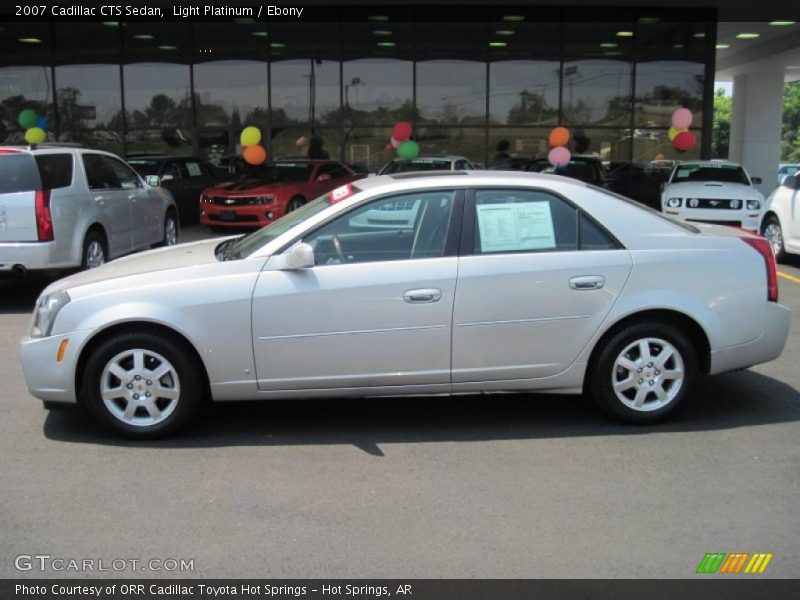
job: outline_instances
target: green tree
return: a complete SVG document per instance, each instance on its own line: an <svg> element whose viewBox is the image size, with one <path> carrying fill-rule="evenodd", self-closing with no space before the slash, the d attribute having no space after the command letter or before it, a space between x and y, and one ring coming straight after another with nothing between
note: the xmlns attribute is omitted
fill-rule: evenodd
<svg viewBox="0 0 800 600"><path fill-rule="evenodd" d="M726 94L724 89L718 89L715 94L714 99L714 105L711 150L713 158L727 159L729 154L730 130L730 125L732 105L732 98Z"/></svg>
<svg viewBox="0 0 800 600"><path fill-rule="evenodd" d="M783 161L788 162L800 162L800 82L788 83L784 88L783 101L782 148L781 156Z"/></svg>

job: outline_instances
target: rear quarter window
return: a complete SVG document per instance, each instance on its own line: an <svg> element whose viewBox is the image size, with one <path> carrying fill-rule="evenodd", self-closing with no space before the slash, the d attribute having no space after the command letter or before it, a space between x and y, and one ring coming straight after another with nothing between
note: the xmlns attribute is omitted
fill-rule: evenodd
<svg viewBox="0 0 800 600"><path fill-rule="evenodd" d="M45 154L43 155L36 155L35 159L38 166L39 172L44 189L51 190L70 186L73 178L73 156L70 154Z"/></svg>

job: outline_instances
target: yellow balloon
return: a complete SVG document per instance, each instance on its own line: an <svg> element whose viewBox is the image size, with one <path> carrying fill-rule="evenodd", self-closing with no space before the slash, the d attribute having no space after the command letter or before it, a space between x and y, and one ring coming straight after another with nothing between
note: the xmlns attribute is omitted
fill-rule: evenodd
<svg viewBox="0 0 800 600"><path fill-rule="evenodd" d="M252 126L248 126L242 130L240 138L241 145L246 147L251 146L257 144L261 141L261 134L260 130L256 127Z"/></svg>
<svg viewBox="0 0 800 600"><path fill-rule="evenodd" d="M45 142L46 138L46 132L42 128L38 127L33 127L28 129L25 133L25 139L28 143L33 144L39 144Z"/></svg>
<svg viewBox="0 0 800 600"><path fill-rule="evenodd" d="M670 141L673 141L676 136L680 133L687 131L689 130L687 129L678 129L673 126L671 126L668 131L668 137Z"/></svg>

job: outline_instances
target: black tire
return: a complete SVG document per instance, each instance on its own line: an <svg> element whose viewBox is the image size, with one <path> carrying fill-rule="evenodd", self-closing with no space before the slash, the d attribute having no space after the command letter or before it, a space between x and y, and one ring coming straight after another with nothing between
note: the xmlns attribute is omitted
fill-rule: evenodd
<svg viewBox="0 0 800 600"><path fill-rule="evenodd" d="M83 374L81 402L98 422L106 428L131 439L153 439L163 437L178 431L193 417L205 396L204 377L201 364L186 345L164 334L152 332L131 333L116 336L104 342L92 351ZM104 369L114 361L131 365L130 373L136 371L133 355L138 350L142 350L142 377L135 381L132 374L129 385L111 373L104 374ZM110 398L109 402L117 412L116 416L100 395L102 383L113 383L120 397ZM160 358L165 359L172 370L155 381L147 379L147 374L156 371L165 364ZM158 421L143 403L149 403L162 418ZM130 418L125 419L125 412L130 402L135 407ZM175 398L160 397L158 392L175 394ZM146 390L152 390L152 395L145 399Z"/></svg>
<svg viewBox="0 0 800 600"><path fill-rule="evenodd" d="M108 246L105 238L98 230L90 230L86 235L82 248L82 252L81 269L85 270L98 267L108 261Z"/></svg>
<svg viewBox="0 0 800 600"><path fill-rule="evenodd" d="M780 221L774 214L772 214L766 217L762 225L761 232L762 236L766 237L770 243L777 262L782 262L786 260L787 256L784 243ZM777 236L767 237L767 229L771 227L777 227Z"/></svg>
<svg viewBox="0 0 800 600"><path fill-rule="evenodd" d="M590 364L587 391L604 412L615 419L628 423L641 424L657 422L673 411L691 391L697 375L697 352L688 337L677 326L664 322L655 321L636 323L624 328L607 340L596 359ZM638 344L622 355L630 346L643 340L651 340L647 345L648 353L658 352L660 341L671 345L678 358L672 357L659 369L657 353L650 361L639 353ZM681 361L683 377L678 386L675 379L669 378L663 373L676 373ZM619 392L628 402L618 397L613 381L623 385L627 383L630 387ZM630 360L635 370L616 365L618 358ZM629 406L637 401L639 390L644 395L641 409ZM659 388L666 397L663 401L657 397Z"/></svg>
<svg viewBox="0 0 800 600"><path fill-rule="evenodd" d="M174 245L178 243L179 233L180 228L178 218L174 209L171 208L165 213L163 229L163 237L162 241L154 245L154 247L165 247ZM173 231L170 231L170 227L172 227Z"/></svg>
<svg viewBox="0 0 800 600"><path fill-rule="evenodd" d="M286 212L288 213L293 211L303 206L306 202L304 198L299 196L295 196L288 203Z"/></svg>

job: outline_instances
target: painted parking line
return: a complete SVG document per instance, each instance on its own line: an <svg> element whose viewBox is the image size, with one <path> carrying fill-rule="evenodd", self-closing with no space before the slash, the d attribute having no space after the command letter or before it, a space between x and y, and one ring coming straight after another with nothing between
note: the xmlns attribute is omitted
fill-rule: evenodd
<svg viewBox="0 0 800 600"><path fill-rule="evenodd" d="M779 271L777 274L779 276L796 283L800 285L800 278L784 273Z"/></svg>

